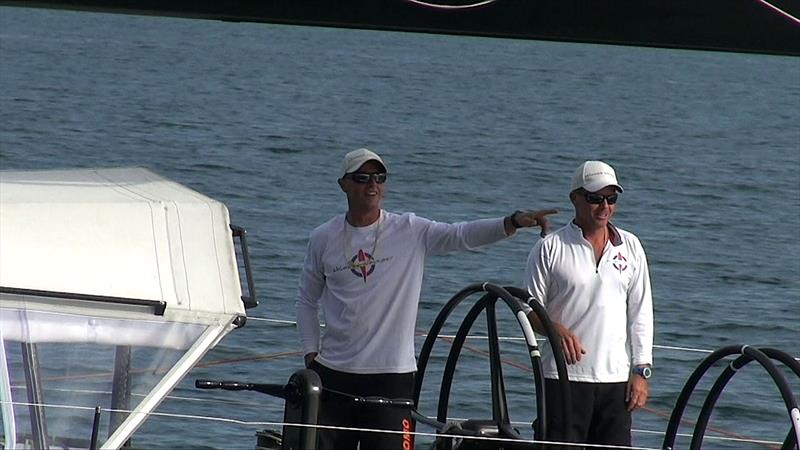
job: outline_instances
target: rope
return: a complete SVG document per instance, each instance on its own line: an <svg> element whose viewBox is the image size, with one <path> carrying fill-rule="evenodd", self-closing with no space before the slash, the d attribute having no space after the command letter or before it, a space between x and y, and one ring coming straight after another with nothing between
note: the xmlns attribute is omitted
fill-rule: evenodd
<svg viewBox="0 0 800 450"><path fill-rule="evenodd" d="M248 357L235 358L231 359L218 360L205 363L199 363L194 367L208 367L231 363L238 362L278 359L289 356L299 356L304 353L301 351L294 351L290 352L280 352L271 354Z"/></svg>
<svg viewBox="0 0 800 450"><path fill-rule="evenodd" d="M289 356L295 356L302 355L303 351L293 351L289 352L280 352L271 354L237 358L226 359L199 363L193 367L208 367L239 362L260 361L277 359ZM44 378L45 381L61 381L75 379L82 379L113 376L113 371L108 371L104 372L99 372L88 374L77 374L49 377ZM155 375L163 374L169 371L172 367L162 367L158 368L149 368L133 369L128 372L134 374L149 373Z"/></svg>

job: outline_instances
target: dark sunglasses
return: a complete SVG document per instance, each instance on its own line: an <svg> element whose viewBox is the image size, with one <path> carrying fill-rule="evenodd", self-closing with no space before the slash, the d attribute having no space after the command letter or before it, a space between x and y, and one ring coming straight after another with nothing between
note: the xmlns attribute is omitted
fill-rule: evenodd
<svg viewBox="0 0 800 450"><path fill-rule="evenodd" d="M618 195L617 193L606 196L597 193L591 192L584 192L584 198L588 203L598 205L602 204L604 200L610 205L614 205L618 199Z"/></svg>
<svg viewBox="0 0 800 450"><path fill-rule="evenodd" d="M363 173L355 172L347 175L350 179L357 183L362 184L369 183L370 180L374 180L377 184L381 184L387 181L387 173Z"/></svg>

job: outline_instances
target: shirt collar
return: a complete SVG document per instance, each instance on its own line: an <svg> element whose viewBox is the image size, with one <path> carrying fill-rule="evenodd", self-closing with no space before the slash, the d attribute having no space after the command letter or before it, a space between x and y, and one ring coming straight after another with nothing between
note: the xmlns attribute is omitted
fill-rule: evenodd
<svg viewBox="0 0 800 450"><path fill-rule="evenodd" d="M617 228L613 223L609 222L607 226L609 233L609 240L614 247L620 246L623 242L621 234ZM575 233L582 236L582 231L580 227L572 220L569 224Z"/></svg>

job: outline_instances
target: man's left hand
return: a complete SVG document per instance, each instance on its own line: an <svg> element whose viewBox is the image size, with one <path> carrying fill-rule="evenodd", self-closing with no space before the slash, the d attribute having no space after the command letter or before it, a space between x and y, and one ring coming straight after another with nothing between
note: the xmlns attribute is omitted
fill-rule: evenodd
<svg viewBox="0 0 800 450"><path fill-rule="evenodd" d="M627 386L626 399L628 411L632 411L638 408L645 406L649 395L649 381L645 379L637 374L631 374Z"/></svg>

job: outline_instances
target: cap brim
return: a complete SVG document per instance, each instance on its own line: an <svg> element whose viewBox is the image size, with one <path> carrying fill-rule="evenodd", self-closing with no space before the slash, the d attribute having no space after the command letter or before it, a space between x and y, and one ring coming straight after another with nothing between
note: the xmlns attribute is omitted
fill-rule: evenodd
<svg viewBox="0 0 800 450"><path fill-rule="evenodd" d="M374 161L381 165L384 171L388 171L387 170L386 166L381 159L373 157L368 157L364 158L360 158L351 162L349 166L345 170L344 174L352 173L358 170L365 164L370 161Z"/></svg>
<svg viewBox="0 0 800 450"><path fill-rule="evenodd" d="M597 192L609 186L614 186L619 193L623 192L624 190L621 185L613 183L601 182L595 183L588 183L582 188L590 192Z"/></svg>

